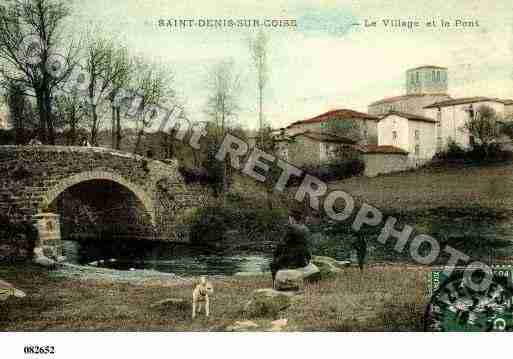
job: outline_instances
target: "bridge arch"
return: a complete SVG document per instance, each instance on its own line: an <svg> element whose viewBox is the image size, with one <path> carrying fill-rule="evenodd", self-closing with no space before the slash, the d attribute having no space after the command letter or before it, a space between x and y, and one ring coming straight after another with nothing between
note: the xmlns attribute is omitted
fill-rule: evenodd
<svg viewBox="0 0 513 359"><path fill-rule="evenodd" d="M62 193L71 187L80 183L93 180L107 180L118 184L130 190L143 205L151 220L152 225L155 225L155 213L154 202L150 196L142 189L138 186L130 182L120 175L109 171L85 171L59 180L57 184L50 188L44 193L43 197L38 206L38 211L42 212Z"/></svg>

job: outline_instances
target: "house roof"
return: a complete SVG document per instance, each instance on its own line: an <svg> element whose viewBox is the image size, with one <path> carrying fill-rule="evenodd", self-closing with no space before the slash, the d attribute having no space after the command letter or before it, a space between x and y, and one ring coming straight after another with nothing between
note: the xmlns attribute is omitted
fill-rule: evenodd
<svg viewBox="0 0 513 359"><path fill-rule="evenodd" d="M476 97L467 97L448 100L436 102L423 108L431 108L444 107L470 103L485 102L489 101L494 102L502 103L506 105L510 105L513 104L513 100L508 99L504 99L485 97L480 96Z"/></svg>
<svg viewBox="0 0 513 359"><path fill-rule="evenodd" d="M432 65L424 65L422 66L417 67L410 69L406 70L409 71L413 71L423 69L441 69L446 70L447 68L448 67L444 67Z"/></svg>
<svg viewBox="0 0 513 359"><path fill-rule="evenodd" d="M396 115L407 119L413 121L427 122L432 123L436 123L437 121L433 119L426 117L414 114L407 113L398 111L389 111L388 113L384 115L381 119L383 119L390 115Z"/></svg>
<svg viewBox="0 0 513 359"><path fill-rule="evenodd" d="M338 119L355 119L372 120L379 121L379 117L368 114L348 109L339 109L337 110L333 110L329 111L317 116L305 120L297 121L289 125L287 128L290 128L294 126L299 125L324 122L334 117Z"/></svg>
<svg viewBox="0 0 513 359"><path fill-rule="evenodd" d="M338 136L331 134L327 133L323 133L312 131L306 131L289 136L289 139L301 136L308 138L315 141L322 142L326 142L346 144L354 145L357 141L346 137ZM289 140L287 139L281 139L284 141Z"/></svg>
<svg viewBox="0 0 513 359"><path fill-rule="evenodd" d="M388 145L357 145L359 146L354 146L361 152L367 154L399 154L406 155L409 153L408 152L400 148L394 146Z"/></svg>
<svg viewBox="0 0 513 359"><path fill-rule="evenodd" d="M448 94L444 93L438 93L430 94L422 93L420 94L410 94L404 95L385 98L374 102L369 105L370 106L382 104L391 103L401 100L411 98L417 97L432 96L445 96L449 99L452 99L451 98Z"/></svg>

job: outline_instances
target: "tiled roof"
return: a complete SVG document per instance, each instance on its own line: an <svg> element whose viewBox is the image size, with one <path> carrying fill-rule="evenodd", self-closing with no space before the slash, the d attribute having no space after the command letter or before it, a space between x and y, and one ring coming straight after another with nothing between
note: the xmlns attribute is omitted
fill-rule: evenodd
<svg viewBox="0 0 513 359"><path fill-rule="evenodd" d="M503 100L501 100L499 101L506 105L513 105L513 100L511 99L507 99Z"/></svg>
<svg viewBox="0 0 513 359"><path fill-rule="evenodd" d="M431 65L422 65L424 66L415 67L417 68L408 69L408 71L413 71L423 69L429 68L430 69L441 69L446 70L447 68L448 67L443 67Z"/></svg>
<svg viewBox="0 0 513 359"><path fill-rule="evenodd" d="M513 100L484 97L477 96L479 97L469 97L440 101L423 108L433 108L450 106L471 103L482 102L486 102L488 101L502 103L508 105L513 104Z"/></svg>
<svg viewBox="0 0 513 359"><path fill-rule="evenodd" d="M437 121L433 119L426 117L414 114L407 113L398 111L389 111L388 113L381 117L383 118L381 119L385 118L390 115L395 115L408 119L408 120L425 122L434 123L438 122Z"/></svg>
<svg viewBox="0 0 513 359"><path fill-rule="evenodd" d="M311 131L306 131L304 132L298 133L291 136L290 137L290 138L294 138L299 136L303 136L316 141L323 142L330 142L348 144L354 144L357 142L356 141L346 137L338 136L331 134L327 133L323 133Z"/></svg>
<svg viewBox="0 0 513 359"><path fill-rule="evenodd" d="M409 153L408 152L404 150L394 146L388 145L359 145L355 147L363 153L370 154L401 154L406 155Z"/></svg>
<svg viewBox="0 0 513 359"><path fill-rule="evenodd" d="M324 122L335 117L335 118L340 119L367 119L376 121L380 119L375 116L369 114L356 111L348 109L340 109L338 110L334 110L326 112L322 114L309 119L304 120L295 122L288 126L287 128L294 127L292 126L298 125Z"/></svg>
<svg viewBox="0 0 513 359"><path fill-rule="evenodd" d="M433 94L412 94L397 96L385 98L374 102L370 104L370 106L388 103L392 103L401 100L409 98L417 97L432 96L445 96L450 99L451 98L448 94L442 93L437 93Z"/></svg>

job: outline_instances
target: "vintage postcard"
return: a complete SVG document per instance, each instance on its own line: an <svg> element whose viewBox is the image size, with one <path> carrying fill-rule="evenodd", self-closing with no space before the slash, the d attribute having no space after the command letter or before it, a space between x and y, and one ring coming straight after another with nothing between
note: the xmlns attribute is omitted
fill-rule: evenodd
<svg viewBox="0 0 513 359"><path fill-rule="evenodd" d="M0 0L0 332L99 332L336 332L513 331L513 6L510 0L483 1L433 0L384 1L370 0L186 1L128 0L122 1ZM52 354L57 350L50 340L48 345L26 345L24 354Z"/></svg>

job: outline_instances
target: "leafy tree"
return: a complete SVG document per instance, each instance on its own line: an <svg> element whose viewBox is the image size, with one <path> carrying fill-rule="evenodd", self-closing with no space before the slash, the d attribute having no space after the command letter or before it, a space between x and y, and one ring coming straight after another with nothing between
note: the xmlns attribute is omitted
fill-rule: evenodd
<svg viewBox="0 0 513 359"><path fill-rule="evenodd" d="M489 106L481 104L475 112L471 110L469 112L469 118L464 125L462 130L472 136L473 140L471 143L472 147L481 147L486 153L492 143L495 142L498 137L497 124L498 126L498 117L495 110Z"/></svg>

